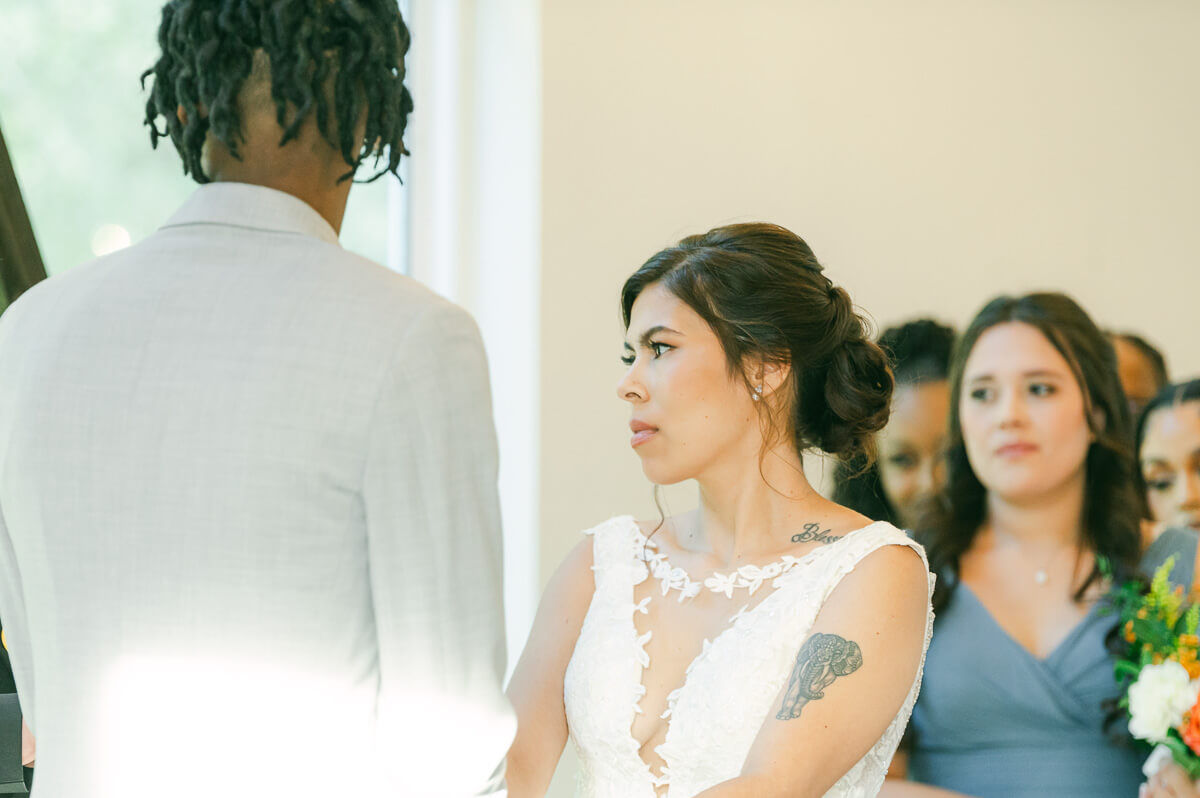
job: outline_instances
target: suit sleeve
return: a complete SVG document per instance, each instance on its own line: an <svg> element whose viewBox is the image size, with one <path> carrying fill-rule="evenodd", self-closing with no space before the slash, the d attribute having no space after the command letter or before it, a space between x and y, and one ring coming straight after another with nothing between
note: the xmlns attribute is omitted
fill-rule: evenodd
<svg viewBox="0 0 1200 798"><path fill-rule="evenodd" d="M515 731L515 718L502 690L505 650L497 452L485 354L475 324L463 310L440 303L426 312L400 343L383 380L369 427L371 439L363 481L371 587L377 628L380 672L378 728L389 791L396 795L463 796L503 794L503 761Z"/></svg>

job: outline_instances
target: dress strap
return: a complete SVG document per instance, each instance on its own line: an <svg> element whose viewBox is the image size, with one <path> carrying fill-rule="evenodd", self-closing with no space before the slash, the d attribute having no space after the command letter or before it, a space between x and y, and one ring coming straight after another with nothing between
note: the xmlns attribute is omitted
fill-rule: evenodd
<svg viewBox="0 0 1200 798"><path fill-rule="evenodd" d="M847 574L851 572L866 557L877 550L886 546L905 546L918 553L928 572L928 561L924 548L903 531L886 522L877 522L852 533L838 545L826 562L824 576L825 578L820 599L821 605L825 602ZM929 574L929 594L932 598L935 576Z"/></svg>
<svg viewBox="0 0 1200 798"><path fill-rule="evenodd" d="M638 525L632 516L617 516L583 532L593 538L593 571L595 575L597 595L627 598L632 587L645 579L649 573L645 564L637 555L637 549L643 539Z"/></svg>

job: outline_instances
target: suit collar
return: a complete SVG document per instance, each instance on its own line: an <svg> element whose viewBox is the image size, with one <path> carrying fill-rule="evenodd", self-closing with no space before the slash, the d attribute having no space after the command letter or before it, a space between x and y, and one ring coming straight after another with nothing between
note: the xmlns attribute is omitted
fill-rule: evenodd
<svg viewBox="0 0 1200 798"><path fill-rule="evenodd" d="M166 223L163 228L201 224L212 224L302 235L318 239L339 246L337 234L325 219L305 202L290 194L261 186L231 182L215 182L201 185Z"/></svg>

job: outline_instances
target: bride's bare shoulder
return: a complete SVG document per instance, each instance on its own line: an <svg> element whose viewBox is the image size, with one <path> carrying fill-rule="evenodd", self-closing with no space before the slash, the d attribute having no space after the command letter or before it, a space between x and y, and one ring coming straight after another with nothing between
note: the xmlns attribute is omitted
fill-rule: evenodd
<svg viewBox="0 0 1200 798"><path fill-rule="evenodd" d="M546 586L543 602L549 601L573 606L591 598L595 589L594 568L596 561L596 549L603 546L615 536L622 537L630 535L635 525L640 527L640 522L635 521L631 516L616 516L585 530L560 563Z"/></svg>

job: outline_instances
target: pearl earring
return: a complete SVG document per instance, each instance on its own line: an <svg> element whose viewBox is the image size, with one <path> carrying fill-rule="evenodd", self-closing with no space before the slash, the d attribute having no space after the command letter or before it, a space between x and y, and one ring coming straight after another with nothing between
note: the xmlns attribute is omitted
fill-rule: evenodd
<svg viewBox="0 0 1200 798"><path fill-rule="evenodd" d="M757 402L761 400L762 396L763 387L761 385L753 389L752 397L753 401Z"/></svg>

